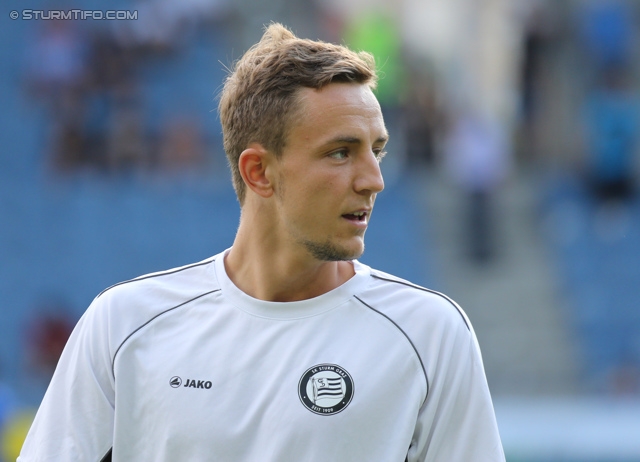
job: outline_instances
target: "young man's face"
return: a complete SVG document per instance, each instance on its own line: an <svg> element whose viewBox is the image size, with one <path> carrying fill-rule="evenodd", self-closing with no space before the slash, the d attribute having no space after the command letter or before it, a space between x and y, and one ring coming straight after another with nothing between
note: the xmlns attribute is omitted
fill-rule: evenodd
<svg viewBox="0 0 640 462"><path fill-rule="evenodd" d="M376 196L384 187L379 161L388 137L379 104L368 86L348 83L332 83L319 90L305 88L300 91L300 111L289 131L286 146L277 165L276 200L280 225L287 239L298 248L309 253L318 260L330 261L357 259L364 251L364 236Z"/></svg>

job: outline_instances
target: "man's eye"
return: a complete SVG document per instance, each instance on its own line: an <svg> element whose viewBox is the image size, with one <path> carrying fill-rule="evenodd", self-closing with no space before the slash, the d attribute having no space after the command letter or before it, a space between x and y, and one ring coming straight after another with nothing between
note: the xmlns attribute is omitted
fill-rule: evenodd
<svg viewBox="0 0 640 462"><path fill-rule="evenodd" d="M381 162L384 157L386 156L387 152L382 150L378 150L380 151L374 151L374 154L379 162Z"/></svg>
<svg viewBox="0 0 640 462"><path fill-rule="evenodd" d="M337 151L330 154L329 157L331 157L339 160L344 159L348 156L348 152L345 150L339 150L341 151Z"/></svg>

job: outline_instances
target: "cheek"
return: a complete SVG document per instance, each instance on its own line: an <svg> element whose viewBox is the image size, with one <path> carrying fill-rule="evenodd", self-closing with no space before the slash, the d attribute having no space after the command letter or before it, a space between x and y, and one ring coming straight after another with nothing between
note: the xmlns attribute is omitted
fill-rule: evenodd
<svg viewBox="0 0 640 462"><path fill-rule="evenodd" d="M335 171L327 170L317 164L314 168L302 169L288 169L280 175L278 182L283 201L288 209L298 215L317 215L324 211L328 212L339 208L341 203L341 196L347 187L348 179L346 173L342 176Z"/></svg>
<svg viewBox="0 0 640 462"><path fill-rule="evenodd" d="M320 185L308 185L304 188L296 191L289 190L287 197L288 202L286 206L288 211L291 215L292 219L305 226L309 226L315 228L319 228L326 224L333 213L338 207L331 194L331 185L325 184Z"/></svg>

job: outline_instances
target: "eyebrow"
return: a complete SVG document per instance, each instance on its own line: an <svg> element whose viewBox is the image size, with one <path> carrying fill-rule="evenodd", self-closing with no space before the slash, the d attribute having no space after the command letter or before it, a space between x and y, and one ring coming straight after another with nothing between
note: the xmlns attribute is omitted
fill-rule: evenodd
<svg viewBox="0 0 640 462"><path fill-rule="evenodd" d="M340 143L357 144L363 143L360 138L348 136L338 136L338 137L331 139L326 144ZM375 143L386 143L390 137L387 136L381 136L376 139Z"/></svg>

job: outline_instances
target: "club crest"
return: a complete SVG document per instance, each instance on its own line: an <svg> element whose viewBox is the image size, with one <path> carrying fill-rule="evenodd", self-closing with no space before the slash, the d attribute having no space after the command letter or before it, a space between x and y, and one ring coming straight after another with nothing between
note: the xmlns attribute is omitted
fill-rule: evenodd
<svg viewBox="0 0 640 462"><path fill-rule="evenodd" d="M334 364L319 364L308 369L302 376L299 382L298 391L300 400L305 407L312 412L319 415L332 415L340 412L349 405L353 397L354 391L354 384L351 375L341 367Z"/></svg>

